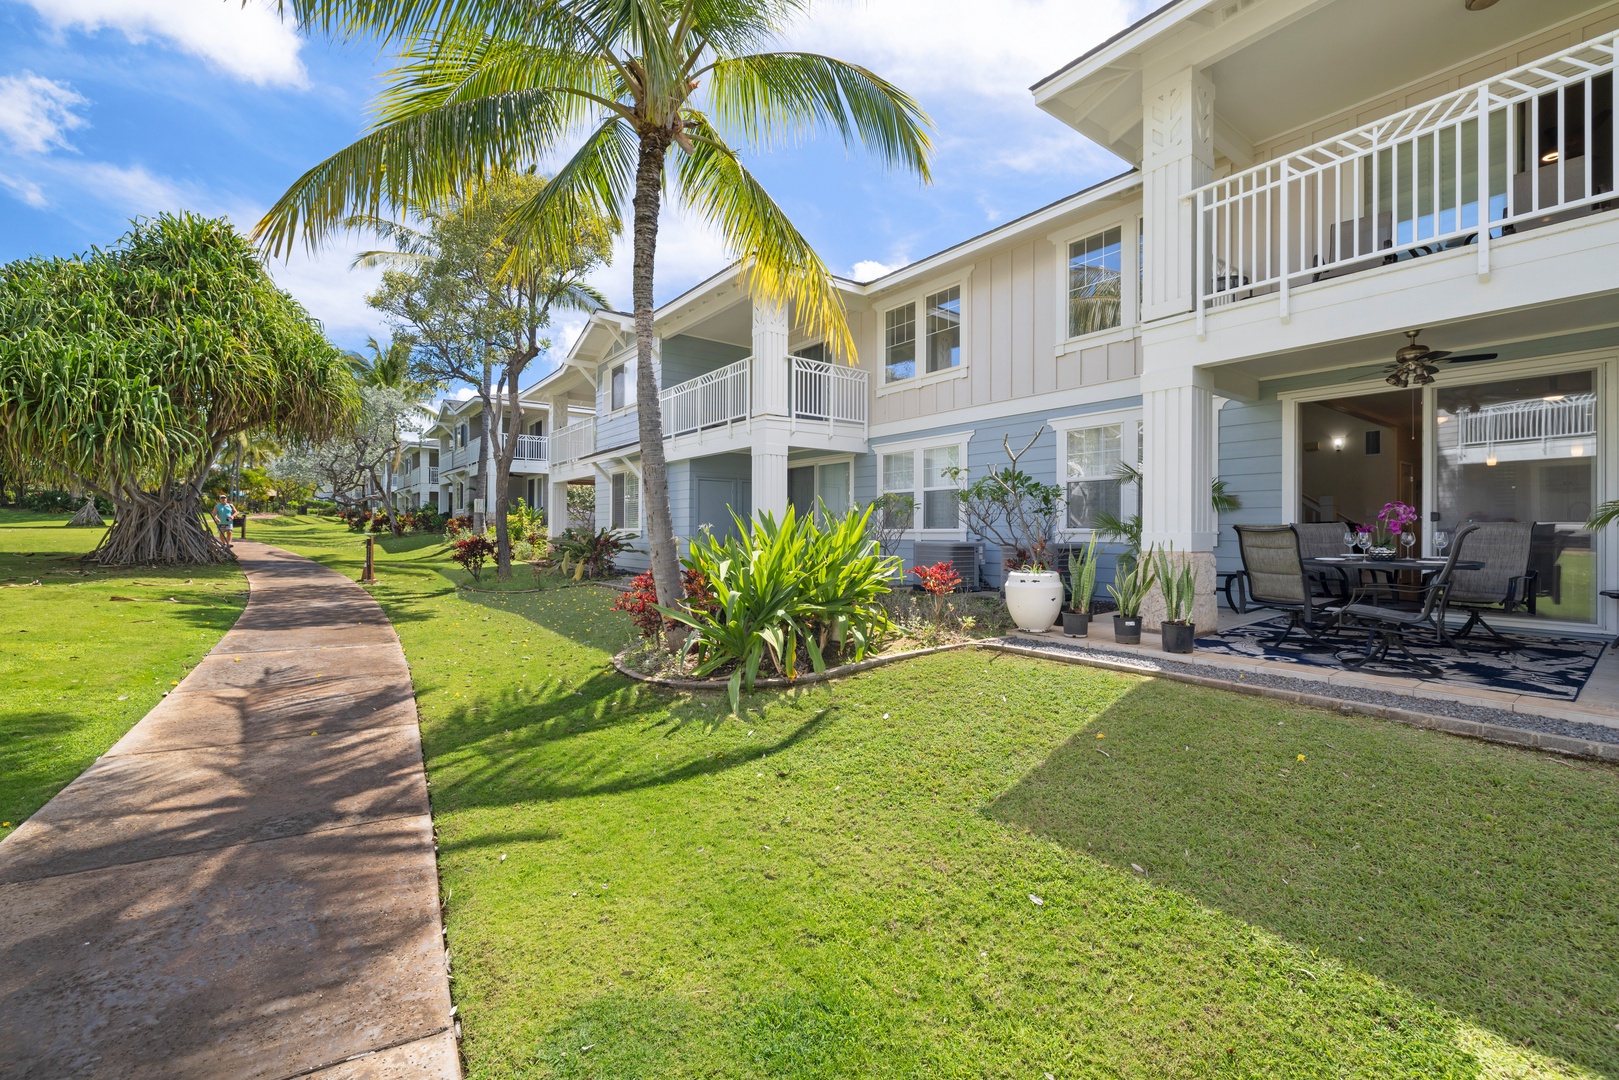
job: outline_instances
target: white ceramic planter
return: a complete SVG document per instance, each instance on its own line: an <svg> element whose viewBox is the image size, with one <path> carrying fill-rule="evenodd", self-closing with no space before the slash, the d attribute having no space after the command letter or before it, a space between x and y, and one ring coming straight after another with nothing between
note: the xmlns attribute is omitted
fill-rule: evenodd
<svg viewBox="0 0 1619 1080"><path fill-rule="evenodd" d="M1034 573L1008 572L1005 583L1005 595L1009 614L1018 628L1030 632L1044 632L1052 626L1059 614L1063 598L1063 587L1060 575L1055 572Z"/></svg>

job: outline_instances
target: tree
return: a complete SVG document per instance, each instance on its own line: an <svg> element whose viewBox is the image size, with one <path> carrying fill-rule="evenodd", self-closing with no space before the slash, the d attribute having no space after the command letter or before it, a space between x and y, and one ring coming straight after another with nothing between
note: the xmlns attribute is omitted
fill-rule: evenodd
<svg viewBox="0 0 1619 1080"><path fill-rule="evenodd" d="M293 443L269 468L274 477L330 490L335 501L354 506L353 491L365 492L368 483L383 491L385 471L395 459L401 418L408 415L412 407L401 391L388 387L360 386L359 391L360 405L356 419L338 434L308 437Z"/></svg>
<svg viewBox="0 0 1619 1080"><path fill-rule="evenodd" d="M657 600L667 608L681 601L678 557L672 533L658 388L652 366L654 270L660 207L667 182L687 208L714 223L738 255L754 295L786 305L806 331L824 336L838 355L854 356L845 312L824 263L741 161L737 148L762 149L826 128L874 150L882 161L929 178L928 118L910 96L863 67L817 54L769 49L809 0L445 0L279 0L304 28L375 36L408 43L371 132L308 171L279 199L256 229L274 251L287 251L298 237L316 244L350 214L437 204L493 167L516 168L566 147L578 146L543 191L514 213L511 225L556 250L574 243L575 222L590 212L615 222L626 204L632 208L634 262L632 275L643 501Z"/></svg>
<svg viewBox="0 0 1619 1080"><path fill-rule="evenodd" d="M325 340L318 323L269 279L253 247L223 219L164 214L136 224L115 246L68 259L31 258L0 267L0 451L9 472L26 470L109 498L116 520L91 557L112 565L210 563L233 557L204 527L200 513L207 472L238 433L260 430L285 439L341 428L354 408L355 388L341 352Z"/></svg>
<svg viewBox="0 0 1619 1080"><path fill-rule="evenodd" d="M398 391L406 406L395 421L393 454L385 473L384 501L388 510L390 530L397 536L402 532L394 492L395 480L403 464L404 452L402 429L409 420L429 419L432 413L425 405L436 385L413 378L410 359L411 347L408 339L394 338L384 347L375 338L368 336L366 344L371 356L350 353L351 370L361 385Z"/></svg>
<svg viewBox="0 0 1619 1080"><path fill-rule="evenodd" d="M521 379L529 363L551 344L544 334L554 310L595 310L606 302L583 278L608 258L609 226L598 217L578 222L573 245L553 259L515 248L506 225L511 213L543 189L547 181L534 174L499 173L476 183L465 198L418 210L424 229L372 217L354 216L347 221L351 228L369 229L396 246L392 249L362 252L356 264L390 266L380 289L367 300L392 318L402 339L411 343L411 371L423 381L472 383L483 407L484 436L475 492L495 518L498 577L511 577L511 544L506 522L510 474L523 424ZM504 431L498 426L501 398L506 398ZM474 512L474 529L484 529L484 516Z"/></svg>

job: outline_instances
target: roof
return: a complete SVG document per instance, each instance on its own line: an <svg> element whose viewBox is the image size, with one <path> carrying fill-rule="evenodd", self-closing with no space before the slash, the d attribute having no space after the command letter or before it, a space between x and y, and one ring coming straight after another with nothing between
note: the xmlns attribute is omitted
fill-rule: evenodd
<svg viewBox="0 0 1619 1080"><path fill-rule="evenodd" d="M1188 0L1168 0L1168 2L1101 42L1066 64L1031 85L1030 90L1034 91L1104 51L1110 46L1149 24L1171 10L1188 2Z"/></svg>

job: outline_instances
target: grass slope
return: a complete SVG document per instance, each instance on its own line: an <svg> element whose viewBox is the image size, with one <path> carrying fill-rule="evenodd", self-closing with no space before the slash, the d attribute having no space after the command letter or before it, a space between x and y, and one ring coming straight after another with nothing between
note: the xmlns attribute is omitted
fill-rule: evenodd
<svg viewBox="0 0 1619 1080"><path fill-rule="evenodd" d="M67 516L0 510L0 756L0 819L15 827L87 767L141 718L218 640L234 622L247 598L246 579L233 565L183 570L105 570L78 560L98 542L103 530L64 527Z"/></svg>
<svg viewBox="0 0 1619 1080"><path fill-rule="evenodd" d="M380 543L378 597L400 628L420 702L465 1053L471 1077L1580 1077L1619 1074L1618 772L1381 723L1088 669L972 651L937 655L801 693L755 694L741 720L727 719L716 697L669 694L626 683L607 664L627 633L605 590L581 587L532 595L458 596L436 543L422 538ZM285 519L257 532L358 577L361 546L327 523Z"/></svg>

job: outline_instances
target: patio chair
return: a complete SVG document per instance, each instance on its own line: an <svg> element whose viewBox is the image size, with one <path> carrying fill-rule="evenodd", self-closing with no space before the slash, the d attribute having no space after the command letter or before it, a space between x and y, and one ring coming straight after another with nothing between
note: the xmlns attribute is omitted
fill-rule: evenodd
<svg viewBox="0 0 1619 1080"><path fill-rule="evenodd" d="M1444 622L1444 607L1458 559L1469 537L1480 526L1468 525L1457 531L1445 563L1421 590L1420 598L1415 607L1393 607L1361 603L1350 603L1341 610L1340 617L1345 627L1366 629L1367 639L1364 655L1355 658L1339 657L1346 667L1359 668L1368 663L1389 661L1389 654L1394 651L1400 658L1392 662L1416 668L1428 677L1437 677L1439 672L1413 655L1407 646L1408 639L1425 633L1431 634L1436 644L1461 650L1460 646L1448 632ZM1469 551L1469 560L1477 557L1477 549Z"/></svg>
<svg viewBox="0 0 1619 1080"><path fill-rule="evenodd" d="M1301 558L1307 559L1345 554L1343 538L1345 532L1350 526L1344 522L1333 522L1296 523L1293 527L1298 534ZM1318 595L1346 602L1349 594L1349 581L1346 571L1339 567L1328 568L1310 567L1306 569Z"/></svg>
<svg viewBox="0 0 1619 1080"><path fill-rule="evenodd" d="M1312 643L1319 644L1323 635L1336 627L1338 615L1331 605L1321 603L1302 563L1300 536L1295 527L1289 525L1267 526L1237 525L1236 530L1250 597L1255 603L1280 610L1288 615L1288 624L1281 634L1263 643L1278 647L1288 640L1295 630L1301 631Z"/></svg>
<svg viewBox="0 0 1619 1080"><path fill-rule="evenodd" d="M1498 522L1478 524L1466 531L1467 560L1484 563L1481 569L1463 569L1455 571L1444 601L1445 608L1467 611L1467 621L1452 635L1458 639L1466 637L1481 625L1497 641L1514 647L1517 643L1501 634L1484 619L1485 613L1510 613L1528 604L1535 591L1535 574L1532 559L1533 526L1529 523ZM1463 547L1460 532L1456 539L1456 549Z"/></svg>
<svg viewBox="0 0 1619 1080"><path fill-rule="evenodd" d="M1536 601L1541 596L1549 596L1555 606L1561 604L1562 569L1559 560L1569 541L1568 536L1559 532L1554 522L1540 522L1532 525L1529 564L1529 571L1534 577L1533 586L1525 603L1529 614L1536 615Z"/></svg>

